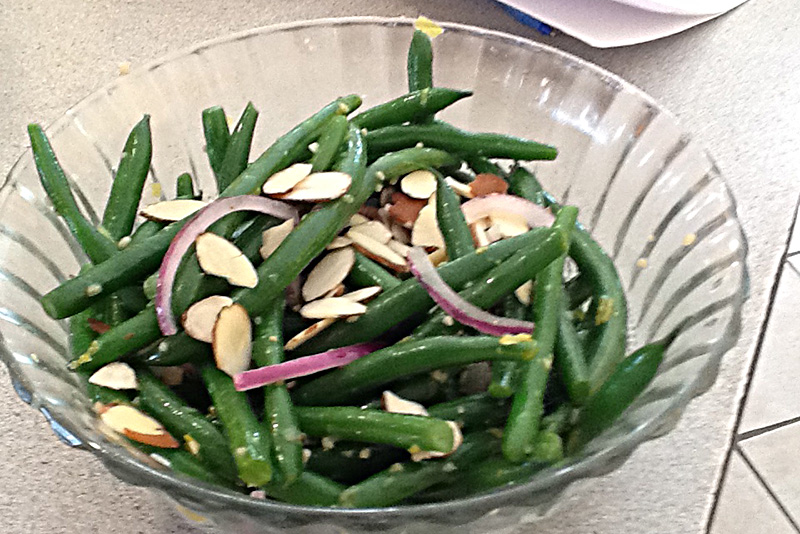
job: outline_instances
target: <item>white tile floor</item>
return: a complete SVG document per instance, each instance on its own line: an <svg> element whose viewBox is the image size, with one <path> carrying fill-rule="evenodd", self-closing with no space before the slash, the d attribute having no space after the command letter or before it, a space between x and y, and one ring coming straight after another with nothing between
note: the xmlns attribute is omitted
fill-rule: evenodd
<svg viewBox="0 0 800 534"><path fill-rule="evenodd" d="M800 445L800 332L800 220L795 224L758 355L731 455L726 469L708 531L712 534L766 533L773 534L800 534L800 464L797 460L797 451Z"/></svg>

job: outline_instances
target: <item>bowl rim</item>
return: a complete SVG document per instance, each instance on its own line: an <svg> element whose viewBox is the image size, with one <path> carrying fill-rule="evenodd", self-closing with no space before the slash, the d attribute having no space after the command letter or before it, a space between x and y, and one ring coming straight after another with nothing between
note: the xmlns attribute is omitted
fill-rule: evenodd
<svg viewBox="0 0 800 534"><path fill-rule="evenodd" d="M49 414L44 402L36 404L60 438L70 445L90 450L104 463L115 476L133 484L191 498L198 503L214 505L218 509L230 507L257 515L298 513L317 519L356 519L373 517L382 521L409 516L423 516L429 518L446 513L456 513L465 507L476 507L486 510L502 507L508 501L550 488L564 489L574 481L591 479L606 473L605 467L616 461L623 464L640 444L663 435L659 431L671 423L677 423L689 402L710 387L716 379L716 370L723 355L737 344L741 332L742 308L749 295L748 241L738 216L737 204L728 184L705 148L701 146L701 152L709 161L728 198L741 245L739 260L742 266L742 289L732 301L733 315L724 333L710 351L709 362L705 367L713 369L714 379L704 385L701 372L691 383L685 385L666 407L630 432L624 442L605 447L589 456L583 455L543 471L528 482L469 497L442 502L375 508L352 509L297 505L276 501L257 499L151 466L131 455L128 450L109 441L99 442L80 428ZM177 59L221 45L247 39L255 35L276 33L303 28L334 27L354 25L411 26L416 19L408 17L350 16L302 20L268 25L228 34L188 46L146 63L127 76L116 79L85 96L52 122L45 130L51 135L68 126L74 113L92 103L93 99ZM687 134L678 118L643 90L600 66L549 45L508 33L455 22L437 22L443 29L539 50L591 72L603 81L638 97L669 118ZM24 391L27 381L17 369L18 365L0 338L0 357L7 366L14 386L23 401L31 405L30 391ZM27 147L0 183L0 202L18 169L25 161ZM116 467L127 473L122 478Z"/></svg>

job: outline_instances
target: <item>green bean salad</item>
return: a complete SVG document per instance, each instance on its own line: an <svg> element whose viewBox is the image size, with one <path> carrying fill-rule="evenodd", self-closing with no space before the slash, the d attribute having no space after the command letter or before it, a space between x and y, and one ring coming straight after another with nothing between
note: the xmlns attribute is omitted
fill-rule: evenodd
<svg viewBox="0 0 800 534"><path fill-rule="evenodd" d="M149 116L144 116L129 134L99 226L86 219L40 125L28 126L35 162L44 189L88 259L78 274L42 297L42 307L55 319L69 318L72 357L68 367L82 377L103 430L179 474L258 498L305 505L368 508L449 500L524 482L543 469L566 461L616 420L655 376L666 344L649 344L626 357L626 299L612 261L577 222L578 208L559 204L520 162L556 159L557 149L539 142L492 133L468 132L435 118L438 112L471 96L471 91L433 86L432 41L442 30L428 21L418 21L408 52L408 94L355 114L362 101L356 94L338 98L286 133L254 160L249 156L259 112L249 103L232 129L221 106L201 113L209 163L219 194L203 196L189 173L178 176L173 198L147 205L141 202L153 155Z"/></svg>

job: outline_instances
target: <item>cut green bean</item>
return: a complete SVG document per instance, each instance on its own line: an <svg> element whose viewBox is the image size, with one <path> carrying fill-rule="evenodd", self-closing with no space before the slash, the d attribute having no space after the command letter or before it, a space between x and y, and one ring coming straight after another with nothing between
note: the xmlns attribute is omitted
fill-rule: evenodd
<svg viewBox="0 0 800 534"><path fill-rule="evenodd" d="M249 405L246 394L236 391L231 378L216 368L208 366L202 370L203 379L212 398L216 412L225 429L230 451L234 458L240 479L250 486L261 486L267 484L272 478L271 446L268 434L263 431L259 422Z"/></svg>
<svg viewBox="0 0 800 534"><path fill-rule="evenodd" d="M236 487L230 481L219 476L206 466L190 453L181 449L169 449L150 447L143 447L138 444L136 445L152 455L157 455L167 462L172 470L213 485L221 485L233 489Z"/></svg>
<svg viewBox="0 0 800 534"><path fill-rule="evenodd" d="M471 231L462 212L460 199L445 181L443 176L439 172L434 171L437 180L436 199L436 216L439 228L444 240L448 259L452 261L475 251L475 246Z"/></svg>
<svg viewBox="0 0 800 534"><path fill-rule="evenodd" d="M183 173L176 178L176 199L198 199L195 193L192 176L188 173Z"/></svg>
<svg viewBox="0 0 800 534"><path fill-rule="evenodd" d="M310 472L303 472L298 479L288 485L277 483L271 483L262 487L266 495L275 499L292 504L310 506L334 506L338 503L341 493L346 487L318 474Z"/></svg>
<svg viewBox="0 0 800 534"><path fill-rule="evenodd" d="M432 50L431 40L429 36L420 30L415 30L409 47L407 63L408 84L409 92L416 91L433 87L432 70L433 55Z"/></svg>
<svg viewBox="0 0 800 534"><path fill-rule="evenodd" d="M125 144L123 154L113 181L111 190L105 209L101 225L101 231L105 231L114 241L131 234L138 210L144 184L150 168L152 152L152 142L150 128L150 115L145 115L143 119L133 128Z"/></svg>
<svg viewBox="0 0 800 534"><path fill-rule="evenodd" d="M67 178L57 159L49 142L41 127L37 124L30 124L28 128L34 159L41 183L52 203L55 210L64 220L73 236L92 262L98 265L117 253L117 246L114 240L100 232L86 219L76 203ZM73 314L88 306L88 304L68 315L61 315L54 318L63 318Z"/></svg>
<svg viewBox="0 0 800 534"><path fill-rule="evenodd" d="M468 166L477 174L492 174L508 179L505 172L497 165L485 157L479 156L467 156L466 159Z"/></svg>
<svg viewBox="0 0 800 534"><path fill-rule="evenodd" d="M494 362L492 366L492 379L488 388L488 393L492 396L498 398L508 398L513 395L515 388L515 384L519 370L519 365L515 362L509 362ZM529 312L528 307L521 303L514 293L505 297L502 304L504 316L519 320L529 320Z"/></svg>
<svg viewBox="0 0 800 534"><path fill-rule="evenodd" d="M418 122L428 117L462 99L471 96L473 92L442 88L428 88L411 92L398 98L376 106L357 115L350 121L358 127L370 130L392 125L401 124L407 122Z"/></svg>
<svg viewBox="0 0 800 534"><path fill-rule="evenodd" d="M531 360L538 350L534 341L513 342L492 336L462 337L443 336L402 342L374 352L298 388L293 396L297 403L308 405L329 405L357 400L360 395L402 377L432 371L439 368L461 366L480 361L509 360L524 361Z"/></svg>
<svg viewBox="0 0 800 534"><path fill-rule="evenodd" d="M501 426L505 423L510 405L508 401L495 398L485 393L480 393L429 406L427 410L431 416L456 422L465 432L481 430Z"/></svg>
<svg viewBox="0 0 800 534"><path fill-rule="evenodd" d="M226 115L223 108L216 106L203 110L202 120L206 145L206 151L212 171L216 174L220 172L230 138L229 128Z"/></svg>
<svg viewBox="0 0 800 534"><path fill-rule="evenodd" d="M407 461L409 457L408 452L388 445L380 444L368 444L352 441L335 441L332 447L327 443L328 447L317 447L310 449L306 469L322 475L342 484L350 485L355 484L387 468L394 463Z"/></svg>
<svg viewBox="0 0 800 534"><path fill-rule="evenodd" d="M429 124L416 124L389 126L369 131L365 137L371 159L386 153L414 146L421 142L424 146L445 150L453 153L522 160L552 160L556 158L557 150L551 146L525 139L498 134L469 132L441 122L436 122Z"/></svg>
<svg viewBox="0 0 800 534"><path fill-rule="evenodd" d="M223 191L232 183L235 178L247 168L254 130L259 113L252 103L248 102L237 124L231 133L217 176L218 191Z"/></svg>
<svg viewBox="0 0 800 534"><path fill-rule="evenodd" d="M324 437L371 443L381 443L413 451L427 451L450 452L454 446L454 431L447 421L429 417L394 413L348 406L336 406L334 407L297 407L296 410L301 430L309 436Z"/></svg>
<svg viewBox="0 0 800 534"><path fill-rule="evenodd" d="M317 149L311 159L312 168L311 173L327 171L333 163L340 150L348 132L348 121L346 117L342 116L333 116L322 130L318 143Z"/></svg>
<svg viewBox="0 0 800 534"><path fill-rule="evenodd" d="M577 333L565 306L562 303L562 312L559 317L558 333L554 356L554 365L573 405L579 406L584 403L589 393L590 388L588 367L586 362L582 343L578 337Z"/></svg>
<svg viewBox="0 0 800 534"><path fill-rule="evenodd" d="M579 307L593 295L594 289L587 276L580 274L564 284L564 289L566 302L568 310L573 310Z"/></svg>
<svg viewBox="0 0 800 534"><path fill-rule="evenodd" d="M302 452L302 437L289 393L283 382L264 386L264 428L270 434L275 465L284 483L290 484L299 478L303 471ZM252 352L253 360L258 367L280 364L283 360L283 320L284 303L282 299L275 299L270 308L260 319L260 323L256 327Z"/></svg>
<svg viewBox="0 0 800 534"><path fill-rule="evenodd" d="M347 279L347 283L356 287L362 287L379 286L385 291L391 290L401 284L401 281L377 263L356 251L354 265L349 274Z"/></svg>

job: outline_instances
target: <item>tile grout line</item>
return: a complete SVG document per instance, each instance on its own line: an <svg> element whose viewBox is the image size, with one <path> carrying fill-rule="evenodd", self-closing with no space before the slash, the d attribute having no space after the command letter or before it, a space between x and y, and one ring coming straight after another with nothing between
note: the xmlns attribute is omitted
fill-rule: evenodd
<svg viewBox="0 0 800 534"><path fill-rule="evenodd" d="M763 435L800 422L800 416L792 418L763 427L742 433L737 436L737 442L741 442L755 437Z"/></svg>
<svg viewBox="0 0 800 534"><path fill-rule="evenodd" d="M747 372L743 396L738 407L733 428L730 436L727 450L719 478L716 485L712 507L706 523L705 533L709 534L718 508L720 494L728 472L731 458L736 448L738 429L739 429L749 395L753 377L759 357L773 309L773 303L777 292L784 267L787 263L787 257L788 249L792 239L800 205L800 196L798 196L793 217L783 253L771 288L765 316L760 326L753 359Z"/></svg>
<svg viewBox="0 0 800 534"><path fill-rule="evenodd" d="M761 474L743 450L737 445L735 445L736 451L748 467L756 477L758 481L768 494L768 495L777 506L783 515L794 529L796 533L800 534L800 527L791 516L786 508Z"/></svg>

